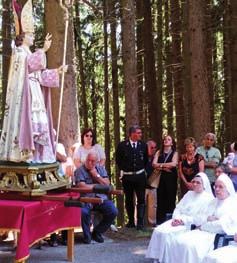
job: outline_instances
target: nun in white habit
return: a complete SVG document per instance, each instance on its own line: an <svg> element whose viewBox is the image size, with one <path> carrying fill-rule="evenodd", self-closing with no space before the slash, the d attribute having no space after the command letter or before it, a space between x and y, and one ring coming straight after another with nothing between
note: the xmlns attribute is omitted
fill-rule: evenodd
<svg viewBox="0 0 237 263"><path fill-rule="evenodd" d="M234 234L236 230L237 218L237 208L236 195L234 189L233 184L230 178L225 174L221 174L217 179L215 183L215 192L216 198L208 205L208 209L204 221L202 220L195 225L199 226L197 230L187 232L180 235L175 239L170 248L170 259L169 263L201 263L209 252L213 250L214 246L214 240L216 233L225 233L229 235Z"/></svg>
<svg viewBox="0 0 237 263"><path fill-rule="evenodd" d="M173 241L179 234L189 230L191 225L191 224L195 224L201 220L203 213L207 213L206 208L206 203L208 203L214 199L211 189L209 181L205 173L200 172L196 175L192 181L193 187L193 191L188 191L185 195L177 205L173 213L172 219L165 222L154 229L146 254L146 258L150 258L154 260L154 262L159 262L163 263L170 262L170 256L169 249L170 245Z"/></svg>
<svg viewBox="0 0 237 263"><path fill-rule="evenodd" d="M229 246L222 247L218 249L212 251L204 258L203 263L236 263L237 261L237 234L235 234L234 239L236 241L232 241Z"/></svg>

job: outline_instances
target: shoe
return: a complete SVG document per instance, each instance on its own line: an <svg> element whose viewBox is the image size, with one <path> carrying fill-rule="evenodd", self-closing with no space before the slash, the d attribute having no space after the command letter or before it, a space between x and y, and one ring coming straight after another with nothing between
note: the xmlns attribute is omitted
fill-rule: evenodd
<svg viewBox="0 0 237 263"><path fill-rule="evenodd" d="M130 222L129 221L126 225L127 228L135 228L135 224Z"/></svg>
<svg viewBox="0 0 237 263"><path fill-rule="evenodd" d="M90 244L91 243L91 239L89 238L83 238L83 243L86 244Z"/></svg>
<svg viewBox="0 0 237 263"><path fill-rule="evenodd" d="M64 246L67 246L67 240L61 240L60 244Z"/></svg>
<svg viewBox="0 0 237 263"><path fill-rule="evenodd" d="M104 239L100 233L98 232L93 231L92 234L92 239L99 243L103 243L104 241Z"/></svg>
<svg viewBox="0 0 237 263"><path fill-rule="evenodd" d="M140 231L144 231L145 229L143 225L137 225L136 229L139 231L140 229Z"/></svg>
<svg viewBox="0 0 237 263"><path fill-rule="evenodd" d="M58 242L56 240L52 241L50 239L49 244L51 247L57 247L58 246Z"/></svg>
<svg viewBox="0 0 237 263"><path fill-rule="evenodd" d="M118 232L118 231L117 227L113 224L110 225L110 230L114 232Z"/></svg>

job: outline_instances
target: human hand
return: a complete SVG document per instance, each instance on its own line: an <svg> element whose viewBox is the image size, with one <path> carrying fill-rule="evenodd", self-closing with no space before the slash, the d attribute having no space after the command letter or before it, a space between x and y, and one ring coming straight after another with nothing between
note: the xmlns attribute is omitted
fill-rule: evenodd
<svg viewBox="0 0 237 263"><path fill-rule="evenodd" d="M185 182L185 184L188 189L189 190L193 190L193 184L190 182Z"/></svg>
<svg viewBox="0 0 237 263"><path fill-rule="evenodd" d="M212 215L213 216L208 216L207 219L208 222L210 222L218 220L218 218L217 217Z"/></svg>
<svg viewBox="0 0 237 263"><path fill-rule="evenodd" d="M52 41L51 37L52 39L52 34L47 33L47 35L46 35L44 44L43 49L46 53L47 52L51 45Z"/></svg>
<svg viewBox="0 0 237 263"><path fill-rule="evenodd" d="M57 69L59 74L62 74L63 72L66 73L68 69L68 65L62 65Z"/></svg>
<svg viewBox="0 0 237 263"><path fill-rule="evenodd" d="M234 236L234 241L236 241L237 243L237 232Z"/></svg>
<svg viewBox="0 0 237 263"><path fill-rule="evenodd" d="M173 219L171 223L172 226L175 226L184 225L183 221L180 219Z"/></svg>

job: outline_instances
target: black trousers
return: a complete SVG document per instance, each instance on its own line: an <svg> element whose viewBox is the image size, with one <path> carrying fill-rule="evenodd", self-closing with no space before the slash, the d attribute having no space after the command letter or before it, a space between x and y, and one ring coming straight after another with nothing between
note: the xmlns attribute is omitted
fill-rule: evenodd
<svg viewBox="0 0 237 263"><path fill-rule="evenodd" d="M159 224L163 223L166 219L166 214L169 213L173 213L174 208L175 210L176 203L177 183L177 174L169 173L162 173L161 176L160 180L159 187L157 190L157 224Z"/></svg>
<svg viewBox="0 0 237 263"><path fill-rule="evenodd" d="M145 196L146 182L146 178L145 173L142 173L138 175L124 175L122 182L123 187L125 196L125 205L128 217L130 223L134 223L134 212L135 208L134 201L134 193L136 194L137 200L137 208L146 206L145 205Z"/></svg>

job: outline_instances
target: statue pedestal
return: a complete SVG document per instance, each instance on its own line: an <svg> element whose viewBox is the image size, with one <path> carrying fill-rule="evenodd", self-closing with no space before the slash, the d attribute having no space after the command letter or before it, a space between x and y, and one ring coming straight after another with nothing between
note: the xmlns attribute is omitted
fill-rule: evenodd
<svg viewBox="0 0 237 263"><path fill-rule="evenodd" d="M0 191L11 191L25 193L32 195L44 195L49 190L65 187L70 187L69 179L58 175L57 171L58 171L59 163L47 164L30 164L24 163L0 162Z"/></svg>

